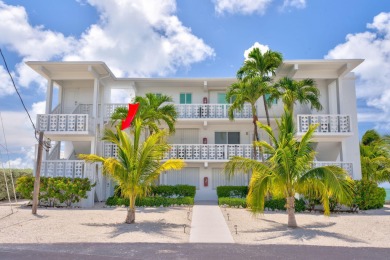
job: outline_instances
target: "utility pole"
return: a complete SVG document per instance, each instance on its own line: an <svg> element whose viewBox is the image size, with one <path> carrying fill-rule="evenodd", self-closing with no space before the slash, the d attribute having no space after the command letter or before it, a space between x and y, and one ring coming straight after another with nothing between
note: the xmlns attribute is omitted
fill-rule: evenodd
<svg viewBox="0 0 390 260"><path fill-rule="evenodd" d="M36 167L35 178L33 195L32 214L36 215L37 213L38 201L39 197L40 181L41 164L42 160L42 155L44 143L43 142L43 131L40 131L39 134L39 139L37 160Z"/></svg>

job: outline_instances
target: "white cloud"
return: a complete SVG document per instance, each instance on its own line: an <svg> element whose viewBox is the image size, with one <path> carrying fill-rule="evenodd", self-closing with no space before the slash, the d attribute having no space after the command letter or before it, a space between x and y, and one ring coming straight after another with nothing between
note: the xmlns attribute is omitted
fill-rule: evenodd
<svg viewBox="0 0 390 260"><path fill-rule="evenodd" d="M12 52L18 53L22 60L16 67L17 80L20 85L27 87L33 82L37 82L41 88L45 89L43 79L23 63L29 60L98 60L105 61L118 76L137 76L166 75L174 72L181 67L188 67L192 64L214 56L214 50L201 39L192 34L191 29L183 25L176 15L176 4L175 0L161 1L157 0L113 1L106 1L88 0L87 3L96 8L100 16L99 22L86 29L80 38L68 37L59 32L55 32L47 29L42 26L32 26L28 20L28 15L24 7L8 5L0 0L0 16L3 21L0 25L0 35L7 35L7 37L0 37L0 46L4 46Z"/></svg>
<svg viewBox="0 0 390 260"><path fill-rule="evenodd" d="M282 8L284 9L285 8L291 7L295 8L302 9L306 7L306 0L284 0Z"/></svg>
<svg viewBox="0 0 390 260"><path fill-rule="evenodd" d="M365 60L360 66L355 69L355 72L358 77L357 86L357 97L366 100L366 106L377 109L382 112L374 117L383 122L390 122L390 13L381 13L374 17L373 22L367 25L368 30L364 32L353 34L347 34L345 43L340 44L333 49L329 51L325 58L364 58Z"/></svg>
<svg viewBox="0 0 390 260"><path fill-rule="evenodd" d="M0 97L13 94L15 91L8 73L3 66L0 65Z"/></svg>
<svg viewBox="0 0 390 260"><path fill-rule="evenodd" d="M258 48L262 54L263 54L269 50L269 46L267 45L263 45L258 42L255 42L251 47L244 51L244 58L247 59L249 54L254 48Z"/></svg>
<svg viewBox="0 0 390 260"><path fill-rule="evenodd" d="M16 168L21 169L34 168L35 150L34 146L26 148L22 147L20 152L21 156L14 159L11 159L3 162L3 166L6 168Z"/></svg>
<svg viewBox="0 0 390 260"><path fill-rule="evenodd" d="M228 13L233 14L237 13L246 15L256 13L260 14L264 14L266 10L269 5L273 0L214 0L215 6L215 11L219 14Z"/></svg>

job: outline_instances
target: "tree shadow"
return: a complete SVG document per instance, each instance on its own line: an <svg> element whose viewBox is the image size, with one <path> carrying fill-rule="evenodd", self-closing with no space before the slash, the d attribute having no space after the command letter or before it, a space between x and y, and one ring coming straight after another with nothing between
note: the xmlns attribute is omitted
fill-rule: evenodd
<svg viewBox="0 0 390 260"><path fill-rule="evenodd" d="M110 233L110 238L114 238L124 234L135 232L139 232L149 234L156 234L163 235L170 238L177 238L169 233L172 231L172 230L182 228L184 233L184 224L178 224L166 222L164 219L160 219L157 221L145 221L137 222L133 224L121 223L82 223L81 225L89 226L94 227L99 227L114 228ZM186 232L188 235L190 225L186 224Z"/></svg>
<svg viewBox="0 0 390 260"><path fill-rule="evenodd" d="M265 241L274 239L282 237L287 237L294 240L298 241L311 240L318 237L327 237L333 238L352 243L363 243L367 244L367 242L363 240L354 237L341 234L324 230L325 229L337 224L334 222L325 223L319 222L315 222L310 224L302 225L297 228L290 228L284 223L280 223L276 221L263 219L261 221L268 222L272 227L259 230L255 230L241 231L244 233L261 233L266 234L266 237L262 239L257 239L257 241Z"/></svg>

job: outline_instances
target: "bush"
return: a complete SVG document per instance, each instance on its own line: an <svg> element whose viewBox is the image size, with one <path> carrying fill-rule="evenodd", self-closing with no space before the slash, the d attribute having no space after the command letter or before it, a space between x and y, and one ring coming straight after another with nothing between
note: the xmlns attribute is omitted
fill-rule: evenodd
<svg viewBox="0 0 390 260"><path fill-rule="evenodd" d="M360 181L355 181L354 186L354 197L353 204L357 205L361 210L376 209L381 208L385 205L386 192L384 188L380 188L375 182L363 180L358 180Z"/></svg>
<svg viewBox="0 0 390 260"><path fill-rule="evenodd" d="M246 208L247 207L246 200L245 198L235 198L223 197L219 197L218 200L218 204L221 205L227 205L231 207L237 207L242 206L240 207Z"/></svg>
<svg viewBox="0 0 390 260"><path fill-rule="evenodd" d="M89 179L83 178L74 178L74 179L62 177L56 177L52 178L44 177L40 177L40 187L39 198L40 202L48 205L49 206L55 206L60 203L65 203L67 207L74 203L79 202L82 198L87 198L87 193L95 184L91 184ZM32 193L33 193L35 177L31 176L23 176L17 180L16 187L17 192L21 194L25 198L32 199Z"/></svg>
<svg viewBox="0 0 390 260"><path fill-rule="evenodd" d="M217 194L218 198L222 197L229 198L246 198L246 197L248 193L248 187L246 186L218 186L217 189Z"/></svg>
<svg viewBox="0 0 390 260"><path fill-rule="evenodd" d="M150 196L172 197L176 196L179 197L190 197L194 198L196 193L196 188L195 186L185 185L177 185L173 186L165 185L162 185L158 186L153 186L151 187Z"/></svg>
<svg viewBox="0 0 390 260"><path fill-rule="evenodd" d="M194 203L194 198L190 197L180 197L176 198L160 197L146 197L142 198L137 198L136 201L136 206L158 207L162 205L162 206L167 207L173 205L193 205ZM109 197L106 201L106 205L113 206L120 206L122 205L129 206L129 199L127 198L122 198L114 196L113 197Z"/></svg>
<svg viewBox="0 0 390 260"><path fill-rule="evenodd" d="M32 176L32 169L11 169L14 184L15 184L16 187L17 178L18 179L24 176ZM3 173L0 176L0 200L8 199L8 198L5 181ZM9 169L5 169L6 176L7 178L8 188L10 193L11 199L14 199L13 189L12 184L10 171ZM24 198L21 193L17 193L17 198Z"/></svg>
<svg viewBox="0 0 390 260"><path fill-rule="evenodd" d="M175 197L190 197L195 198L196 188L195 186L185 185L174 185L176 186L168 185L162 185L158 186L151 186L148 197L164 197L168 198ZM123 196L121 196L121 191L120 186L116 186L115 189L114 196L119 198Z"/></svg>
<svg viewBox="0 0 390 260"><path fill-rule="evenodd" d="M244 208L248 207L247 206L246 199L244 198L232 198L222 197L218 199L218 204L221 205L227 205L231 207L237 207L241 206ZM286 199L271 199L265 201L265 208L269 208L268 209L273 211L278 210L286 210L285 206L286 204ZM295 199L295 211L297 212L301 212L305 210L306 209L304 200L303 199L299 199L299 200Z"/></svg>

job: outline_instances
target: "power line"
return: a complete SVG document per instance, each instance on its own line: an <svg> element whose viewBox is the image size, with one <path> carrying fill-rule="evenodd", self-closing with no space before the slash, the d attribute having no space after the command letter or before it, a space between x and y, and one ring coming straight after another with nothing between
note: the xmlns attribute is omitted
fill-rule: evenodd
<svg viewBox="0 0 390 260"><path fill-rule="evenodd" d="M38 142L39 142L39 140L37 137L38 130L37 130L33 121L29 113L21 96L18 90L11 74L9 69L5 58L1 49L0 47L0 53L2 57L5 67L12 82L14 88L19 97L24 109L28 116L33 128L35 132L35 137ZM38 143L41 145L43 145L44 146L46 150L50 148L50 145L47 143L51 141L43 141L43 143L42 144ZM50 139L46 137L46 139Z"/></svg>
<svg viewBox="0 0 390 260"><path fill-rule="evenodd" d="M18 90L11 74L8 68L8 66L4 56L0 47L0 52L6 69L13 84L13 86L15 90L18 95L21 102L28 116L33 127L35 131L36 133L37 131L35 125L32 120L30 115L28 111L20 94Z"/></svg>

